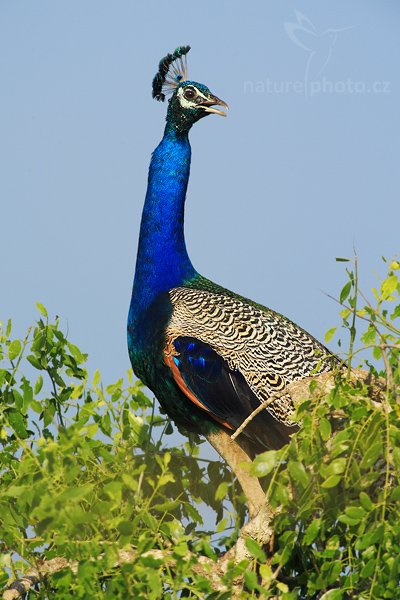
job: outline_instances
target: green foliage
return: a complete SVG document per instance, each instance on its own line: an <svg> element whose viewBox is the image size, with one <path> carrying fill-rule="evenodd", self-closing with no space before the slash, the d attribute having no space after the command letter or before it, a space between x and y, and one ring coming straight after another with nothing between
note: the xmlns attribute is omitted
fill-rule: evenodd
<svg viewBox="0 0 400 600"><path fill-rule="evenodd" d="M40 561L64 556L76 570L65 567L29 595L33 598L105 598L169 599L182 597L228 599L230 586L235 577L244 575L245 587L242 598L322 599L327 600L397 598L400 579L400 410L398 405L400 336L399 262L391 261L387 275L373 291L374 301L369 303L358 287L357 263L347 269L348 280L340 293L342 326L329 329L327 339L337 339L348 332L350 353L347 365L362 364L383 377L388 389L383 403L373 403L364 384L351 384L343 373L330 393L305 400L297 409L302 428L283 449L258 455L251 468L262 479L271 505L280 509L274 520L274 548L264 547L249 537L244 542L254 561L233 565L225 577L226 592L215 592L209 579L194 569L202 555L215 561L220 553L233 545L246 516L243 496L229 471L221 463L204 460L199 455L200 440L195 437L178 447L170 421L155 412L154 405L131 375L105 387L97 371L91 379L85 367L87 356L66 338L57 322L49 322L46 309L38 303L40 318L24 339L13 339L10 320L0 331L0 588ZM135 552L132 562L116 567L118 553L125 548ZM356 350L356 325L363 345ZM208 532L203 523L203 514L211 524Z"/></svg>
<svg viewBox="0 0 400 600"><path fill-rule="evenodd" d="M361 360L361 351L367 354L364 361L369 365L370 353L381 362L370 370L382 377L387 387L384 402L376 403L369 399L367 385L351 384L343 377L338 377L336 385L328 395L307 400L298 407L298 415L303 427L283 449L258 455L252 468L256 474L266 476L269 501L280 511L274 522L275 546L270 565L280 575L269 579L268 593L288 598L316 598L322 591L324 599L361 598L397 598L400 579L400 411L398 400L400 385L400 329L396 324L400 316L399 262L393 261L388 266L388 275L373 292L375 304L370 303L358 289L357 265L347 272L349 279L340 294L342 325L350 334L351 353L347 363ZM360 321L365 324L362 336L363 346L355 352L355 322ZM281 594L277 585L278 580L288 585L288 592ZM331 338L335 331L331 330L327 333Z"/></svg>
<svg viewBox="0 0 400 600"><path fill-rule="evenodd" d="M0 467L1 471L0 492L0 590L17 574L36 564L39 558L47 560L60 556L78 564L77 576L68 568L54 575L49 584L34 594L35 598L170 598L193 589L204 598L210 590L209 582L192 576L192 565L198 552L215 559L220 544L231 543L244 520L245 512L243 499L232 475L221 462L213 462L199 458L200 439L169 449L173 428L167 419L154 413L154 406L129 371L126 384L121 380L104 387L97 371L90 382L85 365L86 355L67 339L57 323L49 323L44 306L37 305L42 317L23 340L13 339L11 321L0 332ZM134 548L137 556L133 564L114 569L118 551L124 547ZM201 514L205 505L211 510L217 524L210 533L205 530ZM148 553L153 550L167 549L169 553L157 560ZM225 534L214 540L217 527ZM168 565L173 556L174 572Z"/></svg>

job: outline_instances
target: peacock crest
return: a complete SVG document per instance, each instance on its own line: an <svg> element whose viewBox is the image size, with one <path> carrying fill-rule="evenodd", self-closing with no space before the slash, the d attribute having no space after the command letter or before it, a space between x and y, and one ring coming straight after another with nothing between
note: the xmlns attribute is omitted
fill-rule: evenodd
<svg viewBox="0 0 400 600"><path fill-rule="evenodd" d="M187 58L186 56L190 49L190 46L178 46L173 53L169 53L159 61L159 68L157 73L153 80L152 89L152 94L153 98L159 101L164 101L167 94L171 94L180 83L187 80Z"/></svg>

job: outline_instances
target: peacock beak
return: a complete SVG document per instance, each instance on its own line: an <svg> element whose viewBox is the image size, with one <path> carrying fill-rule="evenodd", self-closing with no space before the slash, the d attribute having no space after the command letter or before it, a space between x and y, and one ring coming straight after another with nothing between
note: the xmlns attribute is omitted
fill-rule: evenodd
<svg viewBox="0 0 400 600"><path fill-rule="evenodd" d="M223 111L213 107L216 105L223 107L227 110L229 110L228 104L214 95L210 95L208 99L201 102L199 106L201 106L205 112L217 114L225 117L228 115Z"/></svg>

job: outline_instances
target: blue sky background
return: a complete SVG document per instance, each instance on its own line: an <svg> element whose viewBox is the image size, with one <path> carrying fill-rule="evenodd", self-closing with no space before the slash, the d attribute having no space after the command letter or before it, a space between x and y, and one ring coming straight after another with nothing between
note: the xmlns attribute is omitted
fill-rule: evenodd
<svg viewBox="0 0 400 600"><path fill-rule="evenodd" d="M22 333L36 316L35 301L43 302L51 315L60 315L71 340L90 354L89 369L100 368L106 382L120 377L129 366L125 329L150 154L162 136L166 106L151 100L151 84L159 59L178 45L189 43L193 47L188 57L190 78L205 83L232 107L227 120L213 115L196 125L191 134L193 155L186 216L186 241L196 269L215 281L287 315L322 340L326 330L339 322L337 305L323 293L337 295L345 280L343 264L335 263L335 256L351 256L355 245L360 261L361 286L368 291L376 282L376 272L382 272L380 256L392 257L399 249L399 112L400 4L396 1L257 1L169 2L0 0L0 187L1 209L0 320L12 316L17 331Z"/></svg>

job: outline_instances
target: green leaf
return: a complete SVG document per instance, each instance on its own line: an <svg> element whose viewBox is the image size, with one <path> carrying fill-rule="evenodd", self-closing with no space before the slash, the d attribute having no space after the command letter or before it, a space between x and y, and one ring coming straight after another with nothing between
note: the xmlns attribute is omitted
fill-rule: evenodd
<svg viewBox="0 0 400 600"><path fill-rule="evenodd" d="M176 554L181 557L185 557L187 556L189 551L188 547L186 543L186 542L181 541L178 545L175 546L173 550L174 554Z"/></svg>
<svg viewBox="0 0 400 600"><path fill-rule="evenodd" d="M340 296L340 303L342 304L348 297L351 290L352 285L351 281L348 281L344 286L341 291Z"/></svg>
<svg viewBox="0 0 400 600"><path fill-rule="evenodd" d="M13 340L8 347L8 356L10 360L13 360L20 354L22 346L20 340Z"/></svg>
<svg viewBox="0 0 400 600"><path fill-rule="evenodd" d="M67 343L68 347L72 355L75 359L78 365L81 364L86 361L87 356L83 354L77 346L69 342Z"/></svg>
<svg viewBox="0 0 400 600"><path fill-rule="evenodd" d="M302 462L290 460L288 464L288 470L291 476L295 481L299 483L304 487L308 485L310 478L309 474L307 473L305 468Z"/></svg>
<svg viewBox="0 0 400 600"><path fill-rule="evenodd" d="M367 449L360 463L360 469L365 470L371 468L375 463L380 455L382 451L382 444L381 440L377 440Z"/></svg>
<svg viewBox="0 0 400 600"><path fill-rule="evenodd" d="M275 468L277 460L278 451L272 450L263 453L257 456L253 462L252 469L253 474L259 477L263 477L267 475Z"/></svg>
<svg viewBox="0 0 400 600"><path fill-rule="evenodd" d="M11 409L7 411L8 422L19 438L24 439L29 437L25 424L25 420L22 415L19 411L14 409Z"/></svg>
<svg viewBox="0 0 400 600"><path fill-rule="evenodd" d="M167 473L163 473L159 478L157 483L159 488L163 487L169 483L175 481L174 476L172 473L168 472Z"/></svg>
<svg viewBox="0 0 400 600"><path fill-rule="evenodd" d="M396 447L394 447L392 451L392 456L394 464L399 471L400 471L400 448Z"/></svg>
<svg viewBox="0 0 400 600"><path fill-rule="evenodd" d="M228 483L224 481L219 484L217 489L215 493L215 500L219 501L223 499L227 496L228 490Z"/></svg>
<svg viewBox="0 0 400 600"><path fill-rule="evenodd" d="M100 373L98 369L96 369L93 378L93 386L96 387L100 382Z"/></svg>
<svg viewBox="0 0 400 600"><path fill-rule="evenodd" d="M6 489L3 490L3 495L9 497L14 498L18 498L22 496L26 496L31 490L30 491L30 486L20 485L12 485Z"/></svg>
<svg viewBox="0 0 400 600"><path fill-rule="evenodd" d="M46 318L48 317L48 314L46 308L41 303L37 302L36 305L37 308L42 315Z"/></svg>
<svg viewBox="0 0 400 600"><path fill-rule="evenodd" d="M26 357L29 363L30 362L35 368L39 370L43 370L44 367L41 364L37 357L33 355L30 355Z"/></svg>
<svg viewBox="0 0 400 600"><path fill-rule="evenodd" d="M172 511L180 506L179 502L175 500L168 500L163 502L152 505L152 510L163 513L171 512Z"/></svg>
<svg viewBox="0 0 400 600"><path fill-rule="evenodd" d="M327 418L322 418L320 422L319 427L320 434L323 440L326 441L331 437L332 429L330 422Z"/></svg>
<svg viewBox="0 0 400 600"><path fill-rule="evenodd" d="M330 475L321 485L321 487L327 489L332 488L337 486L341 480L341 475Z"/></svg>
<svg viewBox="0 0 400 600"><path fill-rule="evenodd" d="M355 550L360 551L370 547L377 543L382 542L384 535L384 529L383 525L379 525L371 531L365 534L358 537L355 543Z"/></svg>
<svg viewBox="0 0 400 600"><path fill-rule="evenodd" d="M393 320L399 317L400 317L400 305L399 303L394 309L391 315L390 316L391 319Z"/></svg>
<svg viewBox="0 0 400 600"><path fill-rule="evenodd" d="M343 592L339 589L331 589L323 594L323 595L319 597L319 600L342 600L343 596Z"/></svg>
<svg viewBox="0 0 400 600"><path fill-rule="evenodd" d="M130 521L125 520L120 522L117 526L118 531L123 535L128 536L132 535L133 531L133 523Z"/></svg>
<svg viewBox="0 0 400 600"><path fill-rule="evenodd" d="M247 548L254 558L256 558L259 562L264 563L266 562L266 556L264 552L258 542L253 539L248 537L249 538L245 538L245 544Z"/></svg>
<svg viewBox="0 0 400 600"><path fill-rule="evenodd" d="M43 409L42 405L39 401L35 400L32 400L30 407L35 412L38 414L40 414L41 413Z"/></svg>
<svg viewBox="0 0 400 600"><path fill-rule="evenodd" d="M351 260L346 258L341 257L337 257L334 259L338 262L351 262Z"/></svg>
<svg viewBox="0 0 400 600"><path fill-rule="evenodd" d="M380 360L382 356L382 349L376 346L373 349L373 355L376 360Z"/></svg>
<svg viewBox="0 0 400 600"><path fill-rule="evenodd" d="M25 415L27 414L30 405L33 399L33 391L30 382L24 377L22 377L21 390L22 388L23 394L23 404L21 412Z"/></svg>
<svg viewBox="0 0 400 600"><path fill-rule="evenodd" d="M343 320L346 321L350 315L351 314L351 310L347 308L345 308L339 313Z"/></svg>
<svg viewBox="0 0 400 600"><path fill-rule="evenodd" d="M122 491L122 483L119 481L110 481L104 485L103 490L110 498L116 499L120 499Z"/></svg>
<svg viewBox="0 0 400 600"><path fill-rule="evenodd" d="M227 518L223 518L220 522L218 522L215 528L215 532L218 533L220 533L226 530L228 524L228 520Z"/></svg>
<svg viewBox="0 0 400 600"><path fill-rule="evenodd" d="M364 509L368 511L372 510L373 506L373 504L368 494L363 491L359 494L360 503Z"/></svg>
<svg viewBox="0 0 400 600"><path fill-rule="evenodd" d="M376 558L371 558L367 563L362 569L360 574L362 578L366 579L370 577L374 571L376 566L377 561Z"/></svg>
<svg viewBox="0 0 400 600"><path fill-rule="evenodd" d="M61 504L72 501L76 502L81 500L91 492L93 488L93 484L85 484L78 487L72 486L65 490L61 493L55 498L55 502Z"/></svg>
<svg viewBox="0 0 400 600"><path fill-rule="evenodd" d="M156 530L158 527L158 522L150 513L144 512L140 515L145 525L151 530Z"/></svg>
<svg viewBox="0 0 400 600"><path fill-rule="evenodd" d="M390 500L396 502L400 501L400 486L396 486L392 491L390 495Z"/></svg>
<svg viewBox="0 0 400 600"><path fill-rule="evenodd" d="M362 342L366 345L371 345L369 344L375 343L377 333L375 328L373 325L369 325L367 329L361 337Z"/></svg>
<svg viewBox="0 0 400 600"><path fill-rule="evenodd" d="M334 336L337 329L337 327L332 327L332 328L328 330L325 334L324 338L326 343L330 342L330 341L333 337Z"/></svg>
<svg viewBox="0 0 400 600"><path fill-rule="evenodd" d="M246 586L250 591L255 590L258 586L258 579L256 573L252 571L245 571L244 575Z"/></svg>
<svg viewBox="0 0 400 600"><path fill-rule="evenodd" d="M43 384L43 378L40 374L36 381L34 387L34 394L37 395L41 391Z"/></svg>
<svg viewBox="0 0 400 600"><path fill-rule="evenodd" d="M327 474L332 475L338 475L344 472L346 467L347 460L343 457L341 457L334 460L328 465L327 470Z"/></svg>
<svg viewBox="0 0 400 600"><path fill-rule="evenodd" d="M9 376L9 374L8 370L4 369L0 369L0 389L3 385L3 384Z"/></svg>
<svg viewBox="0 0 400 600"><path fill-rule="evenodd" d="M399 281L396 275L392 275L383 281L381 285L381 296L383 300L387 300L393 293L397 288L398 284L399 286Z"/></svg>
<svg viewBox="0 0 400 600"><path fill-rule="evenodd" d="M354 506L350 506L345 509L345 514L349 517L354 520L360 521L365 515L365 511L362 507Z"/></svg>
<svg viewBox="0 0 400 600"><path fill-rule="evenodd" d="M7 323L6 330L5 334L7 339L9 338L12 330L12 320L10 319L8 319Z"/></svg>
<svg viewBox="0 0 400 600"><path fill-rule="evenodd" d="M351 527L358 525L360 521L359 519L354 519L345 514L343 514L338 517L338 521Z"/></svg>
<svg viewBox="0 0 400 600"><path fill-rule="evenodd" d="M260 565L259 570L259 571L264 583L268 584L271 580L273 577L273 572L270 566L270 565L263 563L265 564Z"/></svg>
<svg viewBox="0 0 400 600"><path fill-rule="evenodd" d="M311 545L319 534L321 527L321 520L319 517L318 519L314 519L307 528L305 532L303 540L304 544L309 545Z"/></svg>

